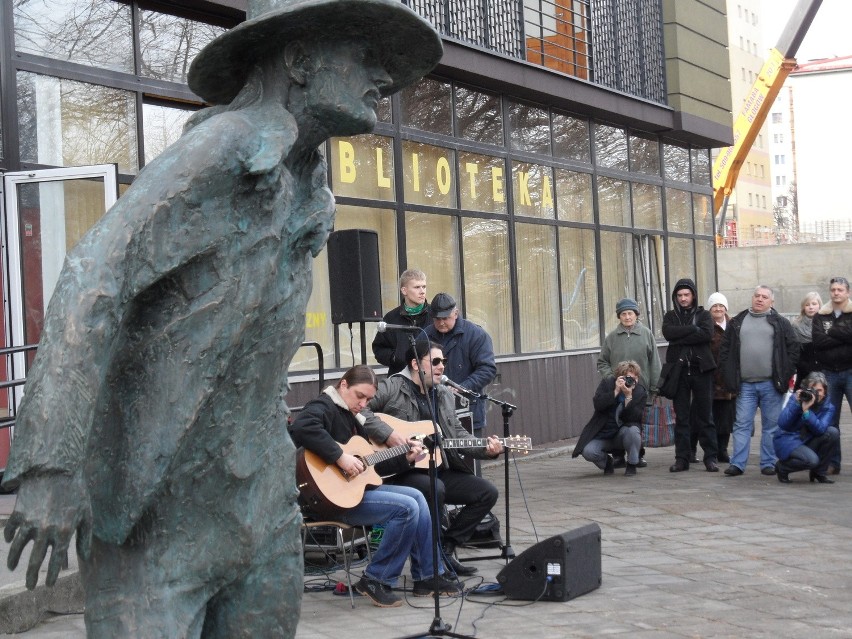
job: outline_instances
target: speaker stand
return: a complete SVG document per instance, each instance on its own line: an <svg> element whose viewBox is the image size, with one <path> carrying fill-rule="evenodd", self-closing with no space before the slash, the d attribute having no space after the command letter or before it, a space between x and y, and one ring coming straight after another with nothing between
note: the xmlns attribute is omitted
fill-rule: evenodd
<svg viewBox="0 0 852 639"><path fill-rule="evenodd" d="M499 555L478 556L469 558L459 559L462 563L495 559L504 559L507 565L515 556L510 540L510 504L509 500L510 478L510 465L509 452L508 448L504 452L504 489L505 511L505 535L506 543L501 545L501 551ZM514 411L517 407L507 402L502 401L480 393L479 397L501 406L501 413L503 417L503 435L506 441L510 438L510 428L509 421Z"/></svg>

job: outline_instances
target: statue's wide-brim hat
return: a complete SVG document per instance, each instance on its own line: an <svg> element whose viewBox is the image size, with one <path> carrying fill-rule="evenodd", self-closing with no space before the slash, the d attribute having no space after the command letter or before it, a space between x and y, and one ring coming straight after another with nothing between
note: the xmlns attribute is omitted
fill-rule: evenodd
<svg viewBox="0 0 852 639"><path fill-rule="evenodd" d="M250 0L247 20L213 40L196 56L189 70L188 83L192 91L210 104L226 104L232 101L243 87L250 71L256 62L264 56L283 50L288 42L301 38L310 39L320 36L361 38L372 44L392 82L381 89L384 95L389 95L416 81L431 70L441 58L443 51L440 38L431 25L399 0Z"/></svg>

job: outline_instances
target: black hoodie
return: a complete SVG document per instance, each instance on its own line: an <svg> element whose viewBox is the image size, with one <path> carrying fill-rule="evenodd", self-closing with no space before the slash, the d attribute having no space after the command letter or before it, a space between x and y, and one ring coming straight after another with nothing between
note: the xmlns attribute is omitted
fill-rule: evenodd
<svg viewBox="0 0 852 639"><path fill-rule="evenodd" d="M663 319L662 334L669 343L666 356L666 362L674 362L680 359L693 371L707 372L715 369L716 365L710 346L712 340L714 323L710 313L697 304L698 297L696 285L691 279L683 278L676 283L672 293L673 309L666 313ZM690 289L693 294L693 304L687 308L682 308L677 301L677 292L683 289Z"/></svg>

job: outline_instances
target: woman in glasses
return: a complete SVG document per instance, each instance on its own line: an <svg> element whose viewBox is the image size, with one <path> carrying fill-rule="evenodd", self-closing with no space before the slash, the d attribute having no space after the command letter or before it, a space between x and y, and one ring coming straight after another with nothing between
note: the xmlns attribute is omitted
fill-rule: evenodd
<svg viewBox="0 0 852 639"><path fill-rule="evenodd" d="M456 416L453 392L440 384L446 362L441 346L432 342L418 341L415 348L408 348L406 368L380 382L377 392L363 413L366 418L365 428L374 442L382 442L395 446L413 433L401 432L415 422L422 422L414 427L431 432L433 417L443 438L471 438ZM438 474L435 505L438 513L443 513L444 502L463 506L443 535L442 548L447 566L458 575L465 576L476 572L475 568L463 565L454 556L455 548L471 539L477 526L496 503L498 496L497 488L489 481L474 474L463 458L468 457L494 459L504 450L499 438L489 437L483 447L443 449ZM388 479L389 483L410 486L419 490L428 498L430 481L427 470L416 468ZM386 414L403 422L395 422L395 430L375 416L377 412Z"/></svg>

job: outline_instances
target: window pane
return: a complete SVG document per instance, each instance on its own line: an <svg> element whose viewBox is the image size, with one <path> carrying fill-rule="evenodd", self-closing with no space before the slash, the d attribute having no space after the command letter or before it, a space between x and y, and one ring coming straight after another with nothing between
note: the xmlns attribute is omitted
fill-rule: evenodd
<svg viewBox="0 0 852 639"><path fill-rule="evenodd" d="M451 88L450 84L427 78L400 91L401 123L421 130L448 135L452 135L451 98Z"/></svg>
<svg viewBox="0 0 852 639"><path fill-rule="evenodd" d="M709 151L706 149L691 149L692 167L692 182L700 185L711 186L710 172L711 172L710 166Z"/></svg>
<svg viewBox="0 0 852 639"><path fill-rule="evenodd" d="M696 279L694 266L693 251L693 243L691 239L675 238L670 237L668 243L669 273L669 285L667 289L670 295L671 289L678 280L684 278Z"/></svg>
<svg viewBox="0 0 852 639"><path fill-rule="evenodd" d="M501 158L480 155L459 151L458 155L461 205L462 209L496 213L506 213L505 173L505 161Z"/></svg>
<svg viewBox="0 0 852 639"><path fill-rule="evenodd" d="M508 224L504 221L474 218L462 218L462 227L465 283L466 318L482 326L492 338L495 354L514 353L509 266Z"/></svg>
<svg viewBox="0 0 852 639"><path fill-rule="evenodd" d="M693 233L693 222L691 206L691 194L685 191L670 188L666 188L666 202L667 222L668 230L677 232L688 233Z"/></svg>
<svg viewBox="0 0 852 639"><path fill-rule="evenodd" d="M684 182L689 182L690 178L689 153L687 149L669 144L664 144L664 165L665 177L670 180L674 180Z"/></svg>
<svg viewBox="0 0 852 639"><path fill-rule="evenodd" d="M600 224L631 227L629 183L625 181L604 177L598 177L598 189Z"/></svg>
<svg viewBox="0 0 852 639"><path fill-rule="evenodd" d="M427 213L406 212L405 220L406 254L408 268L418 268L424 271L428 278L428 300L439 292L447 292L454 296L462 309L459 248L456 217L452 216Z"/></svg>
<svg viewBox="0 0 852 639"><path fill-rule="evenodd" d="M660 175L660 161L659 144L656 138L649 138L635 135L630 137L630 166L632 171L653 175Z"/></svg>
<svg viewBox="0 0 852 639"><path fill-rule="evenodd" d="M552 117L553 137L553 156L590 163L591 159L590 148L589 125L587 120L577 118L564 114L554 112Z"/></svg>
<svg viewBox="0 0 852 639"><path fill-rule="evenodd" d="M658 229L662 229L662 212L661 189L657 186L641 183L633 183L634 225L639 228Z"/></svg>
<svg viewBox="0 0 852 639"><path fill-rule="evenodd" d="M634 265L637 281L637 298L644 315L641 319L645 325L651 328L657 338L662 338L662 317L666 308L667 293L664 288L665 272L665 263L663 247L663 238L658 235L643 235L634 237Z"/></svg>
<svg viewBox="0 0 852 639"><path fill-rule="evenodd" d="M695 233L698 234L712 235L714 232L714 217L712 211L712 204L710 196L698 194L693 194L694 213L695 225Z"/></svg>
<svg viewBox="0 0 852 639"><path fill-rule="evenodd" d="M589 223L593 223L593 199L591 174L579 173L562 169L555 169L556 179L557 215L560 220Z"/></svg>
<svg viewBox="0 0 852 639"><path fill-rule="evenodd" d="M138 172L138 162L135 94L129 92L97 85L23 72L18 72L18 103L21 161L60 166L73 166L106 163L117 163L121 173L134 173Z"/></svg>
<svg viewBox="0 0 852 639"><path fill-rule="evenodd" d="M392 202L395 198L392 138L371 134L342 138L334 138L330 140L331 158L330 165L332 177L332 191L339 196L357 197Z"/></svg>
<svg viewBox="0 0 852 639"><path fill-rule="evenodd" d="M632 235L624 233L601 231L601 252L600 256L601 264L606 266L602 269L602 287L604 299L604 333L606 334L613 330L618 324L618 319L615 313L616 302L620 299L626 297L636 298L636 283L634 269Z"/></svg>
<svg viewBox="0 0 852 639"><path fill-rule="evenodd" d="M143 104L143 135L145 164L149 163L167 147L175 142L181 135L184 125L193 112L189 110L149 104Z"/></svg>
<svg viewBox="0 0 852 639"><path fill-rule="evenodd" d="M555 228L551 226L528 224L515 224L518 273L518 289L522 352L552 351L561 349L556 262Z"/></svg>
<svg viewBox="0 0 852 639"><path fill-rule="evenodd" d="M225 28L153 11L140 10L139 34L141 54L141 62L140 69L143 76L176 82L185 83L189 66L199 51L217 36L225 32Z"/></svg>
<svg viewBox="0 0 852 639"><path fill-rule="evenodd" d="M717 286L715 268L715 241L702 241L698 240L695 242L697 281L698 290L704 297L704 301L700 301L701 304L706 304L706 298L713 292L717 290Z"/></svg>
<svg viewBox="0 0 852 639"><path fill-rule="evenodd" d="M516 102L510 102L509 107L511 149L546 154L550 154L550 124L547 110Z"/></svg>
<svg viewBox="0 0 852 639"><path fill-rule="evenodd" d="M573 349L596 347L600 345L596 265L595 237L592 229L559 228L559 237L562 317L562 326L565 349Z"/></svg>
<svg viewBox="0 0 852 639"><path fill-rule="evenodd" d="M595 139L596 163L600 166L628 171L627 141L627 133L622 129L605 125L595 124Z"/></svg>
<svg viewBox="0 0 852 639"><path fill-rule="evenodd" d="M499 96L463 87L456 87L456 117L458 136L467 139L488 144L503 145L503 126L501 105Z"/></svg>
<svg viewBox="0 0 852 639"><path fill-rule="evenodd" d="M16 51L92 66L130 73L134 73L133 58L133 47L130 6L125 3L84 0L29 0L13 3L15 47Z"/></svg>
<svg viewBox="0 0 852 639"><path fill-rule="evenodd" d="M552 219L554 215L554 208L552 178L552 171L550 167L528 163L522 163L512 162L513 180L514 214L519 215Z"/></svg>
<svg viewBox="0 0 852 639"><path fill-rule="evenodd" d="M453 150L415 142L403 141L403 171L405 187L405 203L419 204L452 208L456 207L455 170L456 162Z"/></svg>

